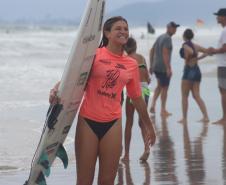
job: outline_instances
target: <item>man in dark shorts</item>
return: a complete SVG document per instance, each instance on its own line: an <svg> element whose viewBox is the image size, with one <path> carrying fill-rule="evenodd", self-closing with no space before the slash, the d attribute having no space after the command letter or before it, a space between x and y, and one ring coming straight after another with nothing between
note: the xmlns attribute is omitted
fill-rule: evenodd
<svg viewBox="0 0 226 185"><path fill-rule="evenodd" d="M171 60L171 56L173 47L172 45L172 41L171 37L175 34L177 29L180 25L175 23L176 22L171 22L167 24L167 29L166 33L163 34L158 37L150 51L150 74L154 73L157 79L157 86L155 89L150 111L151 113L155 113L155 107L157 99L158 99L159 95L161 95L161 116L166 117L172 114L166 110L166 105L168 89L170 83L171 75L172 77Z"/></svg>
<svg viewBox="0 0 226 185"><path fill-rule="evenodd" d="M218 84L221 97L222 110L223 114L222 118L215 122L213 123L216 124L221 124L226 125L226 8L222 8L216 13L213 14L217 16L217 21L223 28L223 30L220 37L218 45L218 48L209 48L210 52L210 54L215 54L218 64L217 74L218 76Z"/></svg>

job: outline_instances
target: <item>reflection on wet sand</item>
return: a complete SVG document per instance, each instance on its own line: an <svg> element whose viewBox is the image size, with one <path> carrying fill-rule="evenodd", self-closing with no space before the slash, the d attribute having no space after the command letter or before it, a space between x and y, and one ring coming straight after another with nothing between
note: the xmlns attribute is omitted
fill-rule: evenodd
<svg viewBox="0 0 226 185"><path fill-rule="evenodd" d="M133 182L133 177L132 179L131 173L130 162L128 161L124 161L120 163L118 171L118 180L117 185L135 185L137 184ZM140 168L144 173L144 183L143 181L142 185L150 185L151 174L151 170L148 162L140 162ZM124 180L125 178L125 182Z"/></svg>
<svg viewBox="0 0 226 185"><path fill-rule="evenodd" d="M148 162L143 162L141 163L140 163L143 168L144 173L145 175L145 179L143 185L150 185L151 174L151 170Z"/></svg>
<svg viewBox="0 0 226 185"><path fill-rule="evenodd" d="M137 142L138 146L134 144L135 149L131 150L137 155L131 155L133 156L130 161L124 162L121 161L118 171L118 175L116 181L116 185L226 185L226 126L218 125L213 125L208 123L190 122L183 124L171 121L174 119L167 119L156 120L152 118L157 134L157 140L155 146L151 149L151 153L150 157L146 163L140 163L137 158L139 149L142 149L141 143Z"/></svg>
<svg viewBox="0 0 226 185"><path fill-rule="evenodd" d="M208 124L203 123L202 129L200 133L197 138L193 141L192 142L189 136L188 124L183 124L183 129L184 149L184 156L186 167L186 173L188 178L189 184L193 185L198 184L206 184L205 181L206 174L205 173L205 164L203 152L203 142L205 138L207 135L208 128Z"/></svg>
<svg viewBox="0 0 226 185"><path fill-rule="evenodd" d="M159 125L155 123L156 127L156 131L158 134L158 143L156 143L157 150L153 151L153 160L154 167L153 174L153 178L155 178L155 181L160 183L161 184L169 183L173 185L177 185L178 181L176 173L176 163L174 147L174 143L169 134L168 127L168 123L166 119L162 119L161 124L161 128L158 128ZM156 119L153 119L154 124Z"/></svg>

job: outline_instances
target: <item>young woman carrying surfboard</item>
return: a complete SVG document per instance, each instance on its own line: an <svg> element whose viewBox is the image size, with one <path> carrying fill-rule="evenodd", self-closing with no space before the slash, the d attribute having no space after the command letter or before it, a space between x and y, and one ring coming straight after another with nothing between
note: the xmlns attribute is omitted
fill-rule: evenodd
<svg viewBox="0 0 226 185"><path fill-rule="evenodd" d="M130 57L124 54L124 46L127 42L129 34L128 22L121 16L109 18L104 24L102 41L100 47L96 50L96 54L89 79L86 87L83 101L79 112L75 138L75 149L77 172L77 185L92 185L94 176L96 162L99 158L99 162L98 185L114 185L114 181L116 176L117 171L121 154L122 147L121 102L121 93L124 86L126 86L128 95L133 102L133 104L139 114L146 132L145 135L145 144L149 146L154 144L156 138L154 128L148 115L146 105L142 97L140 83L138 66L136 61ZM50 94L50 104L58 101L57 92L58 83Z"/></svg>

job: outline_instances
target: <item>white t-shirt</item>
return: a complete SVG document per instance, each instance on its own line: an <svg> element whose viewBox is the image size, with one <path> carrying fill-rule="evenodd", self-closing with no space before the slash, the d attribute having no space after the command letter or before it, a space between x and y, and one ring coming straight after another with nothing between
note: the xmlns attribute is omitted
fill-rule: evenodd
<svg viewBox="0 0 226 185"><path fill-rule="evenodd" d="M219 67L226 67L226 53L219 53L221 54L217 54L216 57L218 64ZM218 48L221 48L225 43L226 45L226 26L224 27L219 40L218 43Z"/></svg>

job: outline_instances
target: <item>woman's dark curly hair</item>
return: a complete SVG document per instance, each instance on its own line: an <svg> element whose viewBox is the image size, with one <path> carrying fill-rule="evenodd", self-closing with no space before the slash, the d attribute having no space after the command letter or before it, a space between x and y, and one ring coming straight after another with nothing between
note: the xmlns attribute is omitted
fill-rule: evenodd
<svg viewBox="0 0 226 185"><path fill-rule="evenodd" d="M183 37L188 40L192 40L194 38L194 34L192 30L190 29L186 29L183 34Z"/></svg>
<svg viewBox="0 0 226 185"><path fill-rule="evenodd" d="M124 48L127 53L127 54L131 54L135 52L136 52L137 48L137 44L135 39L131 37L129 37L127 42L125 46L124 47Z"/></svg>

